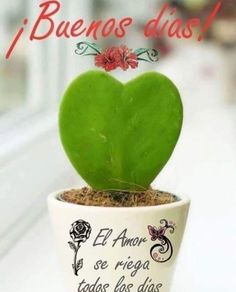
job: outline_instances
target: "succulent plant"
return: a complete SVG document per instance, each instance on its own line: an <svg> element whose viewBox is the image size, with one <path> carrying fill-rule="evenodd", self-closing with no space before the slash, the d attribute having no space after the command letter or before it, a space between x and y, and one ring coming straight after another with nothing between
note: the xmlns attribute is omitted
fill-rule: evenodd
<svg viewBox="0 0 236 292"><path fill-rule="evenodd" d="M59 122L60 135L65 151L76 170L89 185L96 190L139 190L148 189L155 178L170 158L179 137L182 125L183 111L181 99L177 88L168 78L161 74L153 72L146 73L124 84L114 78L110 74L99 71L88 71L75 79L69 86L65 93L60 107Z"/></svg>

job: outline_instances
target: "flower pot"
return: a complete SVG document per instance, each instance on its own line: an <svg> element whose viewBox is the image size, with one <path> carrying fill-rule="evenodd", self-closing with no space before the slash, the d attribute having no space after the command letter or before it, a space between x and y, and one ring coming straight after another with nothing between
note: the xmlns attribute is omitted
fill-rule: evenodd
<svg viewBox="0 0 236 292"><path fill-rule="evenodd" d="M48 198L48 204L52 223L65 273L68 283L68 292L108 292L112 291L119 292L169 292L176 259L182 239L185 227L190 201L186 198L180 198L176 202L164 205L147 207L98 207L77 205L58 200L63 191L52 193Z"/></svg>

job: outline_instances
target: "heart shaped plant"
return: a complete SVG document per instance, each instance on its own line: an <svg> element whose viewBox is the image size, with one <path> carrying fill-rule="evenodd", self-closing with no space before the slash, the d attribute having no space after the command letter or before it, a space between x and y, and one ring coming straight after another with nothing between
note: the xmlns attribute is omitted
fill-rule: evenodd
<svg viewBox="0 0 236 292"><path fill-rule="evenodd" d="M65 150L72 164L84 180L95 190L141 190L148 189L155 178L170 158L179 137L182 125L183 115L182 103L177 88L168 78L161 74L153 72L148 72L124 84L115 79L107 73L99 71L88 71L75 79L70 85L66 91L60 107L59 124L61 140Z"/></svg>

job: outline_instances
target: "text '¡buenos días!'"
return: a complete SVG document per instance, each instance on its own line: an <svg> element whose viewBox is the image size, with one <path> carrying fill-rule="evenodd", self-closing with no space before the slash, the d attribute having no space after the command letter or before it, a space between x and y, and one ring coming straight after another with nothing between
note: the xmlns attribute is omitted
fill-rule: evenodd
<svg viewBox="0 0 236 292"><path fill-rule="evenodd" d="M63 8L61 3L57 0L43 1L39 6L39 11L32 23L26 16L22 21L22 23L11 41L5 56L8 60L12 55L18 42L24 37L26 40L33 41L41 41L53 37L69 39L69 38L88 37L96 40L99 38L106 38L112 36L118 38L122 38L127 35L135 21L134 17L128 16L118 19L114 17L106 19L93 20L89 22L85 21L83 18L79 17L74 21L70 20L58 20ZM199 41L203 40L206 33L212 24L221 9L223 1L217 1L203 21L198 17L192 17L188 19L184 19L179 16L177 8L167 3L163 5L157 13L157 14L147 20L143 28L143 36L149 38L157 38L166 37L180 39L186 39L195 38Z"/></svg>

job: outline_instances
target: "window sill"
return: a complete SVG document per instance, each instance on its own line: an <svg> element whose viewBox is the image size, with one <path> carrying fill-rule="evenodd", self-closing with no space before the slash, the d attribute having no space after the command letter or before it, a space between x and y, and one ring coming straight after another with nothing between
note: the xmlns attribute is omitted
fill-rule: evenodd
<svg viewBox="0 0 236 292"><path fill-rule="evenodd" d="M50 131L56 129L57 121L57 117L56 110L48 110L42 109L37 111L33 111L29 109L25 108L21 108L4 116L0 120L0 136L1 140L0 155L0 169L10 161L14 155L16 155L21 152L23 148L27 147L36 141L40 137Z"/></svg>
<svg viewBox="0 0 236 292"><path fill-rule="evenodd" d="M25 123L21 123L18 127L13 128L6 138L4 143L1 147L0 156L0 200L5 203L0 205L0 212L1 216L0 225L0 256L6 253L42 213L45 208L45 204L46 196L51 192L59 189L71 187L82 181L71 166L64 153L60 144L57 127L56 116L56 112L49 111L40 113L34 116Z"/></svg>
<svg viewBox="0 0 236 292"><path fill-rule="evenodd" d="M33 225L15 245L11 250L0 262L0 273L1 277L0 286L0 291L6 291L11 292L15 291L20 292L42 292L53 291L62 292L67 290L62 288L62 284L60 271L55 253L55 249L49 225L49 219L44 215Z"/></svg>

